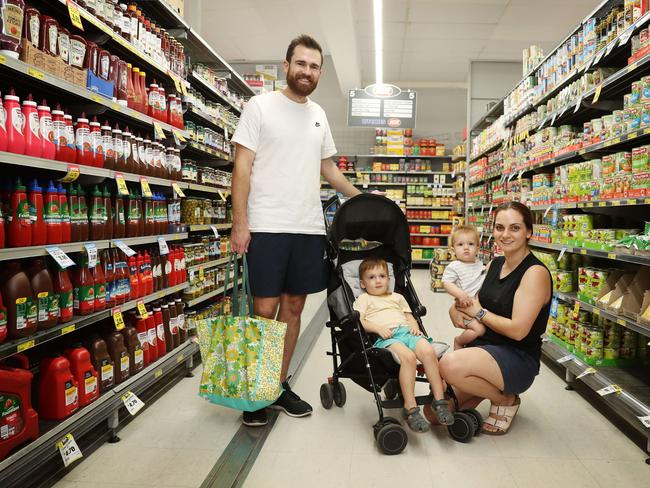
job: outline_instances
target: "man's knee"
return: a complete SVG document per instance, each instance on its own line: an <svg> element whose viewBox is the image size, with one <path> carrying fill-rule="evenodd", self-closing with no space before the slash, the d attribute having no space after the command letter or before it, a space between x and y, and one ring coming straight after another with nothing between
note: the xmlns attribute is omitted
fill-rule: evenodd
<svg viewBox="0 0 650 488"><path fill-rule="evenodd" d="M287 314L291 317L299 317L301 314L305 305L306 297L305 295L282 295L281 299L280 304L283 314Z"/></svg>
<svg viewBox="0 0 650 488"><path fill-rule="evenodd" d="M254 298L254 310L255 314L261 317L272 319L274 319L278 310L279 298L269 298L266 297L262 298Z"/></svg>

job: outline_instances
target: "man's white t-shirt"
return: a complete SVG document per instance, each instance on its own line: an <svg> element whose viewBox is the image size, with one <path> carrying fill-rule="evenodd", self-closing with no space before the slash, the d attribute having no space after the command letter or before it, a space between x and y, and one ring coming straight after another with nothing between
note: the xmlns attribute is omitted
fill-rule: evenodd
<svg viewBox="0 0 650 488"><path fill-rule="evenodd" d="M249 231L254 232L314 234L326 234L320 196L320 176L321 160L337 154L325 112L318 104L309 100L305 103L294 102L279 91L252 97L244 109L232 140L256 153L252 169L248 202Z"/></svg>

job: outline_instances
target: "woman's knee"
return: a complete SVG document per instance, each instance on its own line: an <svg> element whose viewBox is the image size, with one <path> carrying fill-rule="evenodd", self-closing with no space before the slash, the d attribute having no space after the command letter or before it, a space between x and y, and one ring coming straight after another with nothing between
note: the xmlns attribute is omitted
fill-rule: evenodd
<svg viewBox="0 0 650 488"><path fill-rule="evenodd" d="M439 368L441 376L450 384L454 384L456 380L464 376L464 368L462 362L453 351L452 352L442 357L439 363Z"/></svg>

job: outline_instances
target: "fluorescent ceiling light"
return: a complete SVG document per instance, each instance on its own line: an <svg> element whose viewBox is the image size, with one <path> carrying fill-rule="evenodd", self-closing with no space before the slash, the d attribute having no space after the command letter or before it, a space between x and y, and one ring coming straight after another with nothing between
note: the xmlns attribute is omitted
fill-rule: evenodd
<svg viewBox="0 0 650 488"><path fill-rule="evenodd" d="M375 56L375 83L379 85L383 84L383 5L382 0L373 0L374 26Z"/></svg>

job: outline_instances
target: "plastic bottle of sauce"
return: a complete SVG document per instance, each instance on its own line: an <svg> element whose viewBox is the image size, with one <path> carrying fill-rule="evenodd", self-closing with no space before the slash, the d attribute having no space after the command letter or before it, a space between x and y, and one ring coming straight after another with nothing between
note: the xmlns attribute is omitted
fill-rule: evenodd
<svg viewBox="0 0 650 488"><path fill-rule="evenodd" d="M103 271L103 267L100 261L101 260L97 260L95 267L93 271L94 287L95 303L94 310L95 312L100 311L105 309L107 304L106 300L107 292L107 283Z"/></svg>
<svg viewBox="0 0 650 488"><path fill-rule="evenodd" d="M146 175L148 170L145 151L144 140L138 133L138 137L136 138L138 151L138 155L140 171L139 174Z"/></svg>
<svg viewBox="0 0 650 488"><path fill-rule="evenodd" d="M2 28L0 31L0 54L2 54L17 59L21 48L21 38L25 5L23 0L1 0L0 4L2 12Z"/></svg>
<svg viewBox="0 0 650 488"><path fill-rule="evenodd" d="M133 70L131 63L127 63L127 106L132 109L136 109L136 97L135 90L133 82L133 74L132 70Z"/></svg>
<svg viewBox="0 0 650 488"><path fill-rule="evenodd" d="M30 263L27 268L26 272L29 278L37 308L37 326L38 330L45 330L57 325L60 313L59 304L59 297L54 291L54 287L50 273L46 266L44 258L35 258Z"/></svg>
<svg viewBox="0 0 650 488"><path fill-rule="evenodd" d="M120 303L123 303L127 301L129 297L131 292L130 287L130 283L128 267L126 254L119 249L117 253L118 257L118 261L116 261L115 268L117 276L118 281L118 285L120 296Z"/></svg>
<svg viewBox="0 0 650 488"><path fill-rule="evenodd" d="M94 279L88 265L88 259L86 253L80 253L78 260L78 265L73 274L72 281L74 289L74 306L75 314L80 315L86 315L94 313L95 299Z"/></svg>
<svg viewBox="0 0 650 488"><path fill-rule="evenodd" d="M153 314L149 312L146 318L147 331L147 335L149 344L149 354L151 362L155 362L159 358L158 351L157 332Z"/></svg>
<svg viewBox="0 0 650 488"><path fill-rule="evenodd" d="M39 365L38 393L39 405L38 412L40 418L51 420L61 420L69 416L78 410L79 406L78 389L78 384L71 372L69 360L62 356L57 356L53 357L48 357L42 360Z"/></svg>
<svg viewBox="0 0 650 488"><path fill-rule="evenodd" d="M79 344L75 344L73 348L64 351L64 355L70 364L71 372L77 383L79 388L79 406L83 407L95 401L99 396L98 374L92 363L89 351Z"/></svg>
<svg viewBox="0 0 650 488"><path fill-rule="evenodd" d="M77 35L70 36L70 65L79 69L83 69L87 67L89 61L88 57L90 53L89 45L90 43L81 36Z"/></svg>
<svg viewBox="0 0 650 488"><path fill-rule="evenodd" d="M145 224L144 235L155 235L155 219L153 202L153 198L144 196L144 220Z"/></svg>
<svg viewBox="0 0 650 488"><path fill-rule="evenodd" d="M79 222L80 240L84 242L88 241L89 237L89 230L88 209L85 192L79 183L77 191L78 193L79 218Z"/></svg>
<svg viewBox="0 0 650 488"><path fill-rule="evenodd" d="M116 330L112 330L105 338L107 344L108 352L115 366L115 381L117 385L130 377L130 363L129 354L124 343L124 338L120 332Z"/></svg>
<svg viewBox="0 0 650 488"><path fill-rule="evenodd" d="M130 300L134 300L143 296L141 289L141 285L138 276L137 263L137 259L134 254L128 258L129 277L130 285Z"/></svg>
<svg viewBox="0 0 650 488"><path fill-rule="evenodd" d="M153 172L153 176L160 178L162 177L161 150L162 145L155 141L152 141L152 150Z"/></svg>
<svg viewBox="0 0 650 488"><path fill-rule="evenodd" d="M46 231L46 240L47 244L58 244L62 242L62 230L60 210L60 200L58 190L50 179L49 185L46 191L44 216Z"/></svg>
<svg viewBox="0 0 650 488"><path fill-rule="evenodd" d="M63 112L58 104L56 109L52 111L53 139L55 146L55 159L58 161L67 161L67 131Z"/></svg>
<svg viewBox="0 0 650 488"><path fill-rule="evenodd" d="M117 100L119 104L125 107L128 105L128 91L129 69L126 61L120 60L118 62L118 71L116 83L117 88L116 92Z"/></svg>
<svg viewBox="0 0 650 488"><path fill-rule="evenodd" d="M158 99L159 107L157 111L157 118L162 121L167 121L167 100L165 90L163 86L158 86Z"/></svg>
<svg viewBox="0 0 650 488"><path fill-rule="evenodd" d="M125 172L126 170L125 164L123 143L122 136L122 132L119 127L119 124L115 124L114 130L112 130L114 150L115 150L115 171Z"/></svg>
<svg viewBox="0 0 650 488"><path fill-rule="evenodd" d="M26 193L26 189L19 177L18 178L11 196L8 232L8 247L17 247L30 246L32 241L32 221L30 217L30 204Z"/></svg>
<svg viewBox="0 0 650 488"><path fill-rule="evenodd" d="M154 302L152 305L152 316L155 327L157 340L157 356L160 357L164 356L166 353L166 344L165 337L164 326L161 308L159 302Z"/></svg>
<svg viewBox="0 0 650 488"><path fill-rule="evenodd" d="M59 56L66 65L70 64L70 34L68 30L62 27L60 27L58 31L58 47Z"/></svg>
<svg viewBox="0 0 650 488"><path fill-rule="evenodd" d="M61 243L66 243L71 241L71 226L69 206L67 196L67 192L60 182L57 186L57 190L59 201L59 211L61 234Z"/></svg>
<svg viewBox="0 0 650 488"><path fill-rule="evenodd" d="M33 300L33 295L30 281L26 273L22 269L19 261L9 261L3 263L2 284L2 288L1 292L7 309L7 326L9 339L16 339L29 336L33 334L37 331L37 324L36 305Z"/></svg>
<svg viewBox="0 0 650 488"><path fill-rule="evenodd" d="M138 236L143 236L145 235L144 231L145 227L144 216L144 212L142 200L138 194L134 191L134 196L136 201L136 205L138 210Z"/></svg>
<svg viewBox="0 0 650 488"><path fill-rule="evenodd" d="M151 361L150 359L150 355L148 338L146 318L139 315L136 315L133 319L133 323L135 328L137 332L137 337L139 341L140 346L143 352L144 359L144 363L145 367L149 365Z"/></svg>
<svg viewBox="0 0 650 488"><path fill-rule="evenodd" d="M144 264L144 271L146 287L145 288L146 295L153 294L155 286L153 277L151 257L146 249L143 256Z"/></svg>
<svg viewBox="0 0 650 488"><path fill-rule="evenodd" d="M138 208L137 203L137 199L135 195L131 191L127 197L127 214L126 237L138 237L139 221Z"/></svg>
<svg viewBox="0 0 650 488"><path fill-rule="evenodd" d="M132 376L144 369L144 355L142 347L138 338L138 333L135 327L128 325L121 332L123 336L126 348L129 355L130 369L130 376Z"/></svg>
<svg viewBox="0 0 650 488"><path fill-rule="evenodd" d="M140 84L141 102L141 112L147 115L148 111L148 99L146 87L146 74L144 71L140 71L139 76L140 74L140 81L139 79Z"/></svg>
<svg viewBox="0 0 650 488"><path fill-rule="evenodd" d="M132 67L132 77L133 95L132 108L142 113L142 98L140 90L140 70L136 67Z"/></svg>
<svg viewBox="0 0 650 488"><path fill-rule="evenodd" d="M102 393L111 389L114 385L114 364L108 352L106 342L98 336L95 336L91 341L89 349L93 366L98 373L99 377L100 392Z"/></svg>
<svg viewBox="0 0 650 488"><path fill-rule="evenodd" d="M159 291L163 288L162 283L162 270L160 257L157 252L152 251L151 256L152 268L152 272L154 287L154 291Z"/></svg>
<svg viewBox="0 0 650 488"><path fill-rule="evenodd" d="M109 73L109 77L108 81L113 82L113 96L116 100L118 97L118 87L119 65L120 60L118 56L114 55L110 55Z"/></svg>
<svg viewBox="0 0 650 488"><path fill-rule="evenodd" d="M6 340L8 332L7 327L7 310L4 305L2 295L0 291L0 344Z"/></svg>
<svg viewBox="0 0 650 488"><path fill-rule="evenodd" d="M148 95L148 109L147 113L150 117L157 118L158 113L160 106L158 100L159 94L158 89L159 87L155 79L149 86Z"/></svg>
<svg viewBox="0 0 650 488"><path fill-rule="evenodd" d="M132 135L131 140L131 156L133 160L134 173L139 174L143 174L141 164L139 157L138 146L138 138L134 135Z"/></svg>
<svg viewBox="0 0 650 488"><path fill-rule="evenodd" d="M42 14L41 19L41 29L39 43L40 44L39 48L46 53L57 58L58 54L58 22L51 17Z"/></svg>
<svg viewBox="0 0 650 488"><path fill-rule="evenodd" d="M122 135L125 171L129 173L135 173L135 165L134 160L132 154L132 135L127 125Z"/></svg>
<svg viewBox="0 0 650 488"><path fill-rule="evenodd" d="M171 323L170 319L171 317L168 303L164 301L161 305L161 309L163 320L166 348L166 352L172 351L174 347L174 342L172 333L171 328Z"/></svg>
<svg viewBox="0 0 650 488"><path fill-rule="evenodd" d="M100 255L100 261L106 284L106 297L105 299L107 308L113 308L115 304L115 280L113 266L113 261L109 249L103 249Z"/></svg>
<svg viewBox="0 0 650 488"><path fill-rule="evenodd" d="M105 159L103 140L100 123L98 122L96 117L94 117L92 122L89 123L90 129L90 137L93 157L92 160L92 165L96 167L104 167Z"/></svg>
<svg viewBox="0 0 650 488"><path fill-rule="evenodd" d="M173 297L170 297L168 302L170 313L170 328L172 335L174 343L174 348L178 347L180 344L179 326L178 317L178 310L177 312L175 301Z"/></svg>
<svg viewBox="0 0 650 488"><path fill-rule="evenodd" d="M39 48L40 30L41 16L39 11L34 8L26 8L24 14L23 35L32 46L37 49Z"/></svg>
<svg viewBox="0 0 650 488"><path fill-rule="evenodd" d="M104 216L105 226L104 239L113 239L113 215L111 195L106 185L104 185L102 194L104 202Z"/></svg>
<svg viewBox="0 0 650 488"><path fill-rule="evenodd" d="M0 151L7 151L6 114L1 98L0 99Z"/></svg>
<svg viewBox="0 0 650 488"><path fill-rule="evenodd" d="M58 295L58 300L60 312L59 319L59 323L65 323L70 321L73 319L74 311L74 302L73 297L74 289L67 269L62 269L57 263L57 271L54 275L53 279L54 293Z"/></svg>
<svg viewBox="0 0 650 488"><path fill-rule="evenodd" d="M89 234L90 240L96 241L105 239L105 211L103 194L95 184L92 194L92 198L90 208L90 230Z"/></svg>
<svg viewBox="0 0 650 488"><path fill-rule="evenodd" d="M24 155L41 158L42 154L42 143L40 133L40 125L37 106L36 102L34 102L31 94L29 94L28 99L23 101L22 106L22 120L24 125L23 129L25 146Z"/></svg>
<svg viewBox="0 0 650 488"><path fill-rule="evenodd" d="M89 166L94 166L94 154L90 130L89 122L84 113L83 112L81 117L77 119L76 132L75 130L76 150L76 159L77 163Z"/></svg>
<svg viewBox="0 0 650 488"><path fill-rule="evenodd" d="M120 239L126 237L126 217L125 212L124 201L122 197L118 192L115 196L115 205L113 213L113 237L116 239Z"/></svg>
<svg viewBox="0 0 650 488"><path fill-rule="evenodd" d="M184 304L180 297L175 298L175 302L177 314L177 319L179 335L179 340L181 344L185 343L188 337L186 322L184 312Z"/></svg>
<svg viewBox="0 0 650 488"><path fill-rule="evenodd" d="M37 108L38 112L42 148L41 157L54 160L56 156L56 149L54 135L54 131L51 112L46 100L43 100Z"/></svg>
<svg viewBox="0 0 650 488"><path fill-rule="evenodd" d="M113 136L111 128L107 121L101 126L102 136L102 140L104 151L105 158L104 161L104 168L114 171L116 162L115 159L115 149L113 140Z"/></svg>
<svg viewBox="0 0 650 488"><path fill-rule="evenodd" d="M19 101L19 97L16 96L12 88L9 94L4 96L4 107L6 115L7 150L12 153L21 154L25 154L25 140L23 132L23 125L24 127L23 117Z"/></svg>
<svg viewBox="0 0 650 488"><path fill-rule="evenodd" d="M71 184L69 191L69 203L70 225L70 242L79 242L81 239L80 218L79 211L79 203L78 194L73 184Z"/></svg>
<svg viewBox="0 0 650 488"><path fill-rule="evenodd" d="M38 182L35 178L29 186L28 198L30 210L30 218L32 223L31 230L32 234L31 245L44 245L47 239L45 222L43 216L43 198L42 187L39 186Z"/></svg>
<svg viewBox="0 0 650 488"><path fill-rule="evenodd" d="M72 116L64 113L64 117L66 129L67 143L67 162L71 163L75 163L77 159L77 154L75 142L73 122L72 121Z"/></svg>
<svg viewBox="0 0 650 488"><path fill-rule="evenodd" d="M171 274L172 267L171 263L168 258L170 254L162 254L161 252L160 256L162 272L162 288L165 289L171 286L169 282L169 278Z"/></svg>
<svg viewBox="0 0 650 488"><path fill-rule="evenodd" d="M173 287L179 284L178 279L179 279L178 270L178 266L179 264L177 254L178 252L175 246L171 246L169 249L168 260L170 271L168 278L169 287Z"/></svg>

